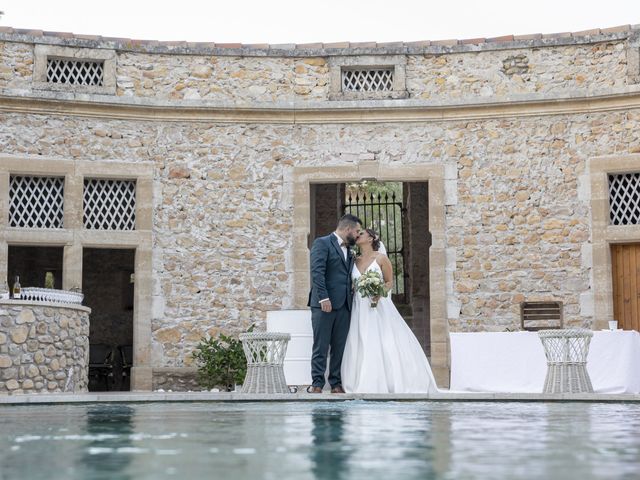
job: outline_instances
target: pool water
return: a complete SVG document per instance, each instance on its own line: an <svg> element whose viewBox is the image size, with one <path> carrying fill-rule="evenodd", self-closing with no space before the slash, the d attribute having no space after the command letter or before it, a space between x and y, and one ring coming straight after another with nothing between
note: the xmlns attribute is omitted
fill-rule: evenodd
<svg viewBox="0 0 640 480"><path fill-rule="evenodd" d="M541 479L583 479L640 478L640 404L585 403L385 402L348 401L344 402L307 402L90 404L0 406L0 479L157 479L161 478L290 479Z"/></svg>

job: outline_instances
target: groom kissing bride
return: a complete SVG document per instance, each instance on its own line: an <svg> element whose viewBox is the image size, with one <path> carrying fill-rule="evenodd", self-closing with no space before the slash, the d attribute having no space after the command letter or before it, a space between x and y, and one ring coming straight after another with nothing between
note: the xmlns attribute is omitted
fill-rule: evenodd
<svg viewBox="0 0 640 480"><path fill-rule="evenodd" d="M347 213L339 220L336 230L329 235L317 238L312 245L310 256L311 286L308 305L312 309L313 347L311 363L312 385L306 390L310 393L322 393L329 358L328 382L332 393L421 393L438 391L429 363L418 341L393 304L390 295L372 299L359 295L355 290L359 277L373 269L383 278L385 290L390 291L394 284L392 267L377 233L370 229L362 229L362 223L358 217ZM356 257L350 248L357 246L361 253Z"/></svg>

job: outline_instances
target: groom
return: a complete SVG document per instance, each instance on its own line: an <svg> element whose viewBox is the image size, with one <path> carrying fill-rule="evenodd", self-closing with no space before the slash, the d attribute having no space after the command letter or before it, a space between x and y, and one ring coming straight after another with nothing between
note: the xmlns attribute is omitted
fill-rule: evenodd
<svg viewBox="0 0 640 480"><path fill-rule="evenodd" d="M325 374L329 347L331 351L328 379L333 393L344 393L341 382L341 363L349 329L352 300L351 272L354 259L349 247L354 245L361 231L361 222L359 218L347 213L339 221L335 232L329 235L317 238L312 245L310 256L311 276L311 290L309 296L309 304L312 313L313 345L311 364L312 383L307 392L320 394L325 383Z"/></svg>

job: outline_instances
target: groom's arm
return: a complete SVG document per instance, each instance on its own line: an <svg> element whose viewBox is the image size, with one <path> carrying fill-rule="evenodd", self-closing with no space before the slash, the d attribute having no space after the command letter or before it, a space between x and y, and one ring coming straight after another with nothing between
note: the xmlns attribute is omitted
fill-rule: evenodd
<svg viewBox="0 0 640 480"><path fill-rule="evenodd" d="M325 242L320 239L316 239L313 243L310 256L312 285L316 292L321 302L329 299L329 297L326 286L326 266L328 254L328 247L327 242Z"/></svg>

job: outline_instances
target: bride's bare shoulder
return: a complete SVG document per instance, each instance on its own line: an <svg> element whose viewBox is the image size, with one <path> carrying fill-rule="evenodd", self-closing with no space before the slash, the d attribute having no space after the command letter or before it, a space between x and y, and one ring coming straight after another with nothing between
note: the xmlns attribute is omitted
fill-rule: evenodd
<svg viewBox="0 0 640 480"><path fill-rule="evenodd" d="M376 260L382 267L382 264L386 263L387 264L391 264L390 260L389 260L388 256L382 253L380 253L376 256Z"/></svg>

